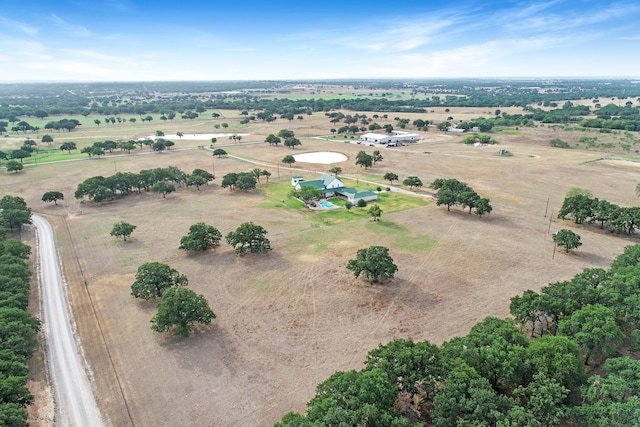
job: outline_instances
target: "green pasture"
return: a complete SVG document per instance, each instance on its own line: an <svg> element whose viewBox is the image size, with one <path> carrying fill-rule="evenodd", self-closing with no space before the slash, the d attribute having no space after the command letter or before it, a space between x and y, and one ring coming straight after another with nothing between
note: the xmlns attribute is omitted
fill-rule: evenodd
<svg viewBox="0 0 640 427"><path fill-rule="evenodd" d="M383 219L379 221L373 222L373 221L366 224L367 229L377 234L384 234L385 240L393 239L393 247L413 252L429 250L435 246L437 241L426 235L412 234L409 229L391 221Z"/></svg>

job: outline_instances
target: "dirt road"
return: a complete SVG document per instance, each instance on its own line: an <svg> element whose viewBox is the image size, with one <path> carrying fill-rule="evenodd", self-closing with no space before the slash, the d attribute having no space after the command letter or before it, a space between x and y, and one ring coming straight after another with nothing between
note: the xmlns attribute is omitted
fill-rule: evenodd
<svg viewBox="0 0 640 427"><path fill-rule="evenodd" d="M40 266L39 277L42 289L45 333L47 345L47 355L50 373L55 391L56 408L56 425L65 427L98 426L103 425L95 399L76 344L71 324L71 316L68 306L55 248L52 227L46 219L37 215L33 215L33 223L37 228L39 260Z"/></svg>

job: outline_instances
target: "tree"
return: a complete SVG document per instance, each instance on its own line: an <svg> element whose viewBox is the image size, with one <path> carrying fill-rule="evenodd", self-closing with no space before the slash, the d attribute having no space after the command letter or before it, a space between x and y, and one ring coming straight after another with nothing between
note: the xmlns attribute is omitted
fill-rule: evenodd
<svg viewBox="0 0 640 427"><path fill-rule="evenodd" d="M99 126L101 123L102 122L98 119L96 119L95 118L94 123Z"/></svg>
<svg viewBox="0 0 640 427"><path fill-rule="evenodd" d="M293 137L287 137L289 138L285 138L283 145L292 148L290 149L295 149L296 146L301 145L301 141L297 138Z"/></svg>
<svg viewBox="0 0 640 427"><path fill-rule="evenodd" d="M188 286L188 281L187 277L181 274L176 270L165 264L157 262L149 262L139 266L135 278L135 280L131 286L131 294L133 297L148 300L160 298L167 289L174 287Z"/></svg>
<svg viewBox="0 0 640 427"><path fill-rule="evenodd" d="M264 228L251 222L247 222L242 224L234 231L227 234L225 238L227 243L233 247L238 255L243 256L247 253L247 249L251 253L265 253L272 250L269 240L264 236L268 233Z"/></svg>
<svg viewBox="0 0 640 427"><path fill-rule="evenodd" d="M130 155L131 150L134 149L135 149L135 144L130 141L126 141L128 142L123 142L119 143L119 148L122 150L126 150Z"/></svg>
<svg viewBox="0 0 640 427"><path fill-rule="evenodd" d="M194 174L192 174L187 178L186 183L187 186L196 186L197 190L200 191L200 186L203 185L207 184L207 179L200 175Z"/></svg>
<svg viewBox="0 0 640 427"><path fill-rule="evenodd" d="M348 260L347 268L353 272L357 279L363 273L367 280L373 283L377 283L385 281L394 277L394 275L398 268L393 262L393 260L389 254L388 248L381 246L372 246L365 249L359 249L355 259Z"/></svg>
<svg viewBox="0 0 640 427"><path fill-rule="evenodd" d="M218 138L215 137L211 138L211 143L212 145L216 144L217 140L217 139Z"/></svg>
<svg viewBox="0 0 640 427"><path fill-rule="evenodd" d="M575 193L567 193L562 206L558 214L558 219L565 219L569 216L573 217L576 224L580 224L589 218L593 216L594 208L597 204L597 199L592 198L589 194Z"/></svg>
<svg viewBox="0 0 640 427"><path fill-rule="evenodd" d="M10 154L11 159L19 159L21 164L23 161L23 159L31 156L30 152L27 151L21 148L22 149L12 150Z"/></svg>
<svg viewBox="0 0 640 427"><path fill-rule="evenodd" d="M397 395L396 385L385 372L378 369L360 371L337 372L317 386L315 397L308 403L307 424L300 423L300 417L288 416L295 424L287 424L288 427L327 426L348 426L397 427L409 425L403 417L394 413L393 405Z"/></svg>
<svg viewBox="0 0 640 427"><path fill-rule="evenodd" d="M409 186L411 191L414 187L422 187L423 183L422 182L418 177L414 176L409 176L403 181L403 185L408 186Z"/></svg>
<svg viewBox="0 0 640 427"><path fill-rule="evenodd" d="M199 222L190 226L188 234L181 238L179 249L191 251L204 251L218 245L222 237L221 232L214 227L201 222Z"/></svg>
<svg viewBox="0 0 640 427"><path fill-rule="evenodd" d="M475 207L475 214L479 216L483 216L482 215L491 213L492 209L492 207L488 198L481 198L476 202Z"/></svg>
<svg viewBox="0 0 640 427"><path fill-rule="evenodd" d="M188 337L193 328L196 323L207 325L217 316L211 309L205 297L196 293L189 289L180 287L167 289L157 307L158 311L151 321L153 330L157 332L164 332L176 326L178 334L183 337Z"/></svg>
<svg viewBox="0 0 640 427"><path fill-rule="evenodd" d="M23 198L16 196L5 195L0 201L0 226L7 227L12 231L18 229L23 225L31 223L31 219L32 213L30 209Z"/></svg>
<svg viewBox="0 0 640 427"><path fill-rule="evenodd" d="M173 192L177 191L176 190L174 185L164 180L161 180L152 185L152 191L154 192L163 194L163 198L166 198L166 194Z"/></svg>
<svg viewBox="0 0 640 427"><path fill-rule="evenodd" d="M155 135L157 137L164 137L165 135L165 133L161 130L156 130Z"/></svg>
<svg viewBox="0 0 640 427"><path fill-rule="evenodd" d="M281 138L277 136L274 134L269 134L265 139L265 143L266 141L269 145L273 145L277 146L281 141Z"/></svg>
<svg viewBox="0 0 640 427"><path fill-rule="evenodd" d="M282 159L282 163L288 164L290 167L293 163L297 162L296 161L293 155L287 155Z"/></svg>
<svg viewBox="0 0 640 427"><path fill-rule="evenodd" d="M342 173L342 168L338 166L335 166L331 168L330 167L329 172L333 174L334 174L337 178L338 174Z"/></svg>
<svg viewBox="0 0 640 427"><path fill-rule="evenodd" d="M393 181L395 181L399 180L399 178L397 174L389 172L387 172L383 177L383 179L389 181L391 186L393 183Z"/></svg>
<svg viewBox="0 0 640 427"><path fill-rule="evenodd" d="M378 162L382 161L383 159L383 157L380 151L378 150L374 150L372 158L373 159L373 163L374 165Z"/></svg>
<svg viewBox="0 0 640 427"><path fill-rule="evenodd" d="M553 234L553 240L557 245L561 247L565 247L567 253L572 249L574 249L582 245L580 240L580 236L572 231L567 229L562 229Z"/></svg>
<svg viewBox="0 0 640 427"><path fill-rule="evenodd" d="M152 143L154 144L152 144L151 148L154 150L152 151L160 152L164 151L166 148L165 141L161 139L160 139Z"/></svg>
<svg viewBox="0 0 640 427"><path fill-rule="evenodd" d="M600 304L593 304L576 311L570 316L560 321L558 328L558 334L572 337L586 355L584 364L587 366L590 358L596 356L603 350L612 350L612 344L620 344L625 336L617 324L615 314L613 310Z"/></svg>
<svg viewBox="0 0 640 427"><path fill-rule="evenodd" d="M63 193L55 191L49 191L44 193L41 199L44 202L52 202L52 200L56 206L57 204L57 200L61 200L65 199Z"/></svg>
<svg viewBox="0 0 640 427"><path fill-rule="evenodd" d="M289 138L293 138L295 135L293 131L285 129L281 129L278 134L277 136L283 139Z"/></svg>
<svg viewBox="0 0 640 427"><path fill-rule="evenodd" d="M24 169L24 165L16 160L8 160L5 165L7 172L12 172L16 173Z"/></svg>
<svg viewBox="0 0 640 427"><path fill-rule="evenodd" d="M211 173L202 169L198 168L197 168L192 171L192 175L196 175L201 177L205 179L208 186L208 182L209 182L215 179L215 176Z"/></svg>
<svg viewBox="0 0 640 427"><path fill-rule="evenodd" d="M460 198L459 202L460 202L463 208L469 207L469 214L471 214L472 209L476 206L480 199L480 196L474 191L465 191L460 194Z"/></svg>
<svg viewBox="0 0 640 427"><path fill-rule="evenodd" d="M108 141L108 140L102 143L102 148L106 149L104 150L109 150L110 153L113 153L113 150L117 148L118 148L118 143L114 141Z"/></svg>
<svg viewBox="0 0 640 427"><path fill-rule="evenodd" d="M213 155L216 156L220 157L219 158L225 155L227 155L227 153L224 149L218 148L213 151Z"/></svg>
<svg viewBox="0 0 640 427"><path fill-rule="evenodd" d="M305 203L305 206L310 204L314 200L319 199L322 195L322 189L312 186L301 186L300 190L293 189L290 194L293 197L297 198L301 200Z"/></svg>
<svg viewBox="0 0 640 427"><path fill-rule="evenodd" d="M47 134L46 134L42 136L41 141L41 142L46 143L49 145L54 141L54 138L51 136Z"/></svg>
<svg viewBox="0 0 640 427"><path fill-rule="evenodd" d="M235 184L237 188L246 192L249 190L256 188L257 181L254 175L250 173L246 172L238 173L237 179Z"/></svg>
<svg viewBox="0 0 640 427"><path fill-rule="evenodd" d="M237 182L238 178L238 173L237 173L232 172L225 175L222 180L221 185L222 188L226 188L229 187L231 192L232 191L233 191Z"/></svg>
<svg viewBox="0 0 640 427"><path fill-rule="evenodd" d="M371 216L372 217L374 222L379 220L383 212L381 208L376 204L375 204L373 205L372 205L368 211L368 212Z"/></svg>
<svg viewBox="0 0 640 427"><path fill-rule="evenodd" d="M76 150L77 148L76 143L74 142L65 142L61 144L60 149L60 150L64 150L68 151L69 155L71 150Z"/></svg>
<svg viewBox="0 0 640 427"><path fill-rule="evenodd" d="M367 168L372 166L373 164L373 156L372 156L368 154L363 151L360 151L357 155L355 164L360 166L364 166L366 170Z"/></svg>
<svg viewBox="0 0 640 427"><path fill-rule="evenodd" d="M126 241L127 237L131 235L132 233L137 227L134 225L121 221L122 222L115 223L110 233L111 236L118 237L123 237L123 240Z"/></svg>

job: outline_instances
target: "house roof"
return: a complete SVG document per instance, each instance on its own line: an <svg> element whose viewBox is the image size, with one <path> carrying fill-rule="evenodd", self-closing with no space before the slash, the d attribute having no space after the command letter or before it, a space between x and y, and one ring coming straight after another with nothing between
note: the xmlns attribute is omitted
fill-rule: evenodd
<svg viewBox="0 0 640 427"><path fill-rule="evenodd" d="M315 180L311 181L302 181L298 183L301 187L310 186L322 189L326 188L325 187L324 181L320 180Z"/></svg>
<svg viewBox="0 0 640 427"><path fill-rule="evenodd" d="M354 196L356 198L368 197L374 195L376 195L376 193L370 190L362 190L364 191L356 192Z"/></svg>
<svg viewBox="0 0 640 427"><path fill-rule="evenodd" d="M341 183L343 182L334 176L326 174L323 174L320 178L320 179L324 184L326 186L336 180Z"/></svg>

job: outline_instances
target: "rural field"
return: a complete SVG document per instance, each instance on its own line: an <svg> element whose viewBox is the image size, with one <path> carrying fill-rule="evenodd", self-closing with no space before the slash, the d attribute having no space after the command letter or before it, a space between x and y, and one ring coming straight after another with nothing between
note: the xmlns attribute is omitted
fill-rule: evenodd
<svg viewBox="0 0 640 427"><path fill-rule="evenodd" d="M556 215L568 190L577 186L623 207L638 204L635 188L640 179L640 165L628 156L606 156L602 151L550 148L549 139L557 137L574 142L587 133L540 126L491 133L498 145L476 146L462 144L462 137L431 128L417 145L381 149L384 160L367 170L355 165L357 151L373 152L374 148L351 143L351 137L330 139L331 122L320 112L300 120L240 125L240 112L224 112L225 118L123 125L89 125L93 117L80 119L86 125L69 133L56 133L49 160L44 154L36 166L31 158L21 173L0 172L0 193L22 196L33 210L53 222L77 327L102 413L108 425L167 426L270 426L289 411L303 412L317 385L337 370L361 369L368 351L397 337L439 343L466 332L486 316L509 316L509 299L527 289L537 290L549 283L569 279L586 267L606 267L628 245L639 243L637 238L604 233L598 227L557 220ZM391 171L400 177L417 176L426 184L412 195L394 191L381 194L382 221L375 222L355 208L350 212L312 212L288 198L290 177L300 174L312 180L331 166L298 162L287 168L281 161L286 154L331 150L347 155L340 176L359 188L387 187L382 175ZM190 288L206 297L218 318L186 339L153 332L149 327L156 305L135 300L129 293L138 265L152 261L165 262L188 277ZM187 173L196 168L215 172L216 180L200 189L181 188L165 197L149 192L97 204L72 198L77 185L88 177L175 165ZM127 140L153 135L157 129L167 134L215 133L214 123L229 123L228 133L247 134L240 143L220 137L214 148L224 148L230 156L212 157L208 141L179 139L173 149L156 154L143 147L129 155L120 153L99 158L56 150L63 141L76 141L79 147L101 139ZM177 247L191 224L201 221L214 226L224 235L248 220L265 227L274 250L267 254L238 257L227 244L201 254L188 254ZM437 178L457 178L491 201L493 213L480 217L458 207L437 207L427 184ZM391 282L375 286L355 277L345 266L358 250L373 245L387 246L399 270ZM250 171L256 166L272 172L268 184L263 178L256 191L244 192L220 188L221 179L226 173ZM555 252L551 233L566 227L581 235L583 246L569 253ZM486 108L439 108L427 116L437 122L452 116L458 121L493 113ZM293 129L303 144L294 150L264 143L265 136L284 128ZM45 393L34 393L39 397L31 412L32 425L49 425L53 416ZM108 235L113 225L122 220L138 226L126 243ZM56 205L41 202L43 192L62 191L66 197ZM0 149L19 146L25 138L13 135L0 141ZM42 373L33 388L44 389ZM498 156L500 148L513 153L511 157ZM425 115L398 113L413 120ZM41 163L68 158L78 161Z"/></svg>

